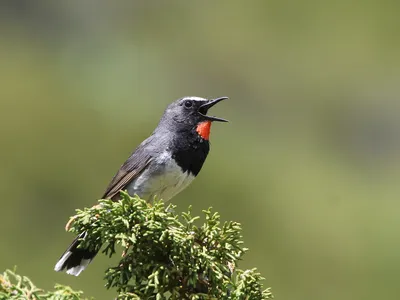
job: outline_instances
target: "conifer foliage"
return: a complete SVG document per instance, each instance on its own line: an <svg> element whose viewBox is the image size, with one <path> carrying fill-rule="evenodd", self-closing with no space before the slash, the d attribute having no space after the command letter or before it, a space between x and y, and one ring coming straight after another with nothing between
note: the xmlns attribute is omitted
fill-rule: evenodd
<svg viewBox="0 0 400 300"><path fill-rule="evenodd" d="M219 214L209 209L203 211L203 225L200 217L193 216L190 207L187 213L175 214L176 207L170 203L167 207L163 201L155 200L152 205L137 197L130 197L126 192L121 192L121 200L116 202L109 200L99 200L100 205L78 211L70 231L76 234L87 232L81 245L111 256L118 254L121 258L117 265L105 271L106 288L116 289L118 299L216 299L259 300L273 298L269 289L263 289L261 282L264 278L254 269L244 271L235 267L247 249L242 247L241 225L235 222L221 222ZM76 299L74 298L56 298L60 299Z"/></svg>

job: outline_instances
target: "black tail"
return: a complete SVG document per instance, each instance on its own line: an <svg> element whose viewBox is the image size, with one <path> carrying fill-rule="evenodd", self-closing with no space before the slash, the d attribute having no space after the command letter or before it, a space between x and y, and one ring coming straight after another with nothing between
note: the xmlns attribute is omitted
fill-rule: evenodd
<svg viewBox="0 0 400 300"><path fill-rule="evenodd" d="M87 232L83 232L73 241L66 251L65 251L56 264L54 270L57 271L62 271L66 269L66 273L77 276L84 270L85 270L88 265L96 255L98 251L79 248L77 247L80 243L79 239L83 238Z"/></svg>

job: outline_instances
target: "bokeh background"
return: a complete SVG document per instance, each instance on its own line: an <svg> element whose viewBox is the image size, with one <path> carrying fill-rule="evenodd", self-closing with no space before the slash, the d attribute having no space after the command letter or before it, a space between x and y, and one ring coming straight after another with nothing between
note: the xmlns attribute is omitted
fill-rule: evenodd
<svg viewBox="0 0 400 300"><path fill-rule="evenodd" d="M53 265L74 236L64 231L64 225L75 209L90 206L100 197L109 181L133 148L151 133L166 106L175 99L188 95L208 97L229 96L230 100L213 109L213 114L230 119L229 124L213 124L212 151L200 175L192 185L173 200L180 212L192 204L196 213L212 205L226 219L242 222L245 243L250 250L239 267L246 268L257 267L278 299L317 300L400 299L400 102L400 1L120 1L1 1L0 3L0 178L1 204L0 213L2 232L0 259L1 270L17 265L19 273L29 276L41 287L50 288L56 283L67 284L99 299L111 299L115 292L104 290L103 272L111 261L101 256L78 278L53 271Z"/></svg>

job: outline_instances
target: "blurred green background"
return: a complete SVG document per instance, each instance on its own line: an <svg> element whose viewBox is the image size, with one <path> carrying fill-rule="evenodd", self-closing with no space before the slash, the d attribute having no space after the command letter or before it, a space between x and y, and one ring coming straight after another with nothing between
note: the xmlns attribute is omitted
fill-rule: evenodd
<svg viewBox="0 0 400 300"><path fill-rule="evenodd" d="M112 263L101 255L79 278L53 272L53 265L74 237L64 231L64 225L75 209L90 206L101 196L110 179L135 146L151 133L166 106L175 99L188 95L208 97L229 96L230 100L213 109L213 113L231 120L229 124L214 124L211 138L212 150L200 175L192 185L173 200L180 212L192 204L196 213L212 205L226 219L243 223L245 244L251 250L244 258L240 268L258 267L277 299L315 300L399 299L400 255L400 102L400 1L151 1L13 1L0 2L0 134L1 139L0 174L2 240L0 250L0 270L18 265L18 272L32 278L40 287L51 288L56 282L69 285L99 299L111 299L115 292L104 290L103 270Z"/></svg>

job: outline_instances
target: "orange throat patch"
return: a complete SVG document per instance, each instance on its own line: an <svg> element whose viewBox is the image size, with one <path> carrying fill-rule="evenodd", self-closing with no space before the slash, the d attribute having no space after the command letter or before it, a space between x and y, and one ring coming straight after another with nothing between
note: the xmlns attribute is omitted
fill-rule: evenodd
<svg viewBox="0 0 400 300"><path fill-rule="evenodd" d="M205 121L198 124L196 130L199 135L205 140L209 140L211 124L211 121Z"/></svg>

